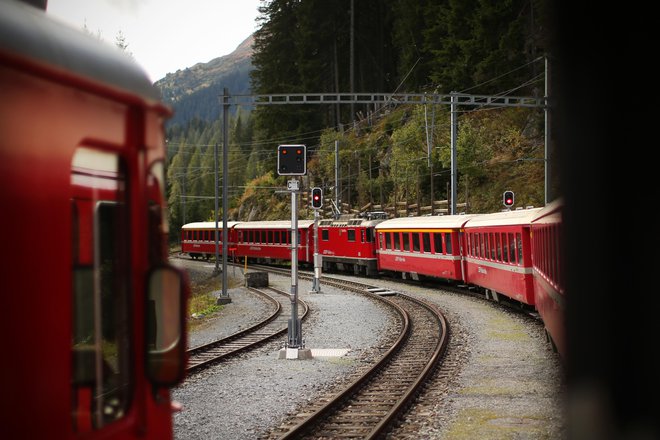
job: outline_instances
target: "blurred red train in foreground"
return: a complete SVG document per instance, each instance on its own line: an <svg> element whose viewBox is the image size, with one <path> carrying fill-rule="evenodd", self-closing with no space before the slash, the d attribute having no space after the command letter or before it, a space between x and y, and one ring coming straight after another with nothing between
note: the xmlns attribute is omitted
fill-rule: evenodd
<svg viewBox="0 0 660 440"><path fill-rule="evenodd" d="M168 389L181 381L185 370L185 318L188 287L183 273L168 265L164 170L165 157L163 123L170 114L145 74L120 51L48 18L42 9L11 0L0 1L0 143L0 181L4 209L0 219L5 253L11 249L12 260L3 259L2 276L5 301L0 322L5 358L2 377L4 397L0 410L0 438L48 438L160 439L173 438L172 407Z"/></svg>
<svg viewBox="0 0 660 440"><path fill-rule="evenodd" d="M318 252L322 257L323 272L344 271L371 276L381 273L390 273L408 279L436 278L482 291L488 298L498 301L507 298L531 310L537 310L545 324L547 335L554 348L565 356L564 308L565 304L563 284L561 280L561 201L557 201L545 207L477 215L458 215L397 218L386 220L382 217L339 220L320 220L318 235ZM230 257L265 263L290 260L290 221L267 222L231 222L232 227L228 229ZM182 252L195 256L202 249L208 249L207 257L215 252L213 233L205 235L200 231L215 227L215 223L193 223L182 228ZM303 265L313 265L313 243L314 225L312 221L303 220L299 222L298 261Z"/></svg>

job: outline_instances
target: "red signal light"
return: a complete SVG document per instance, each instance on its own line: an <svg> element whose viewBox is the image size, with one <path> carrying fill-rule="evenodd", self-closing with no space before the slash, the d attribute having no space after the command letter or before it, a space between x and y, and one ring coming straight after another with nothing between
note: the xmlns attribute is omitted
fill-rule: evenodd
<svg viewBox="0 0 660 440"><path fill-rule="evenodd" d="M314 209L318 209L322 207L322 189L318 187L314 187L316 188L312 188L312 208Z"/></svg>
<svg viewBox="0 0 660 440"><path fill-rule="evenodd" d="M515 198L514 192L512 191L505 191L503 195L503 202L504 206L509 207L513 206Z"/></svg>

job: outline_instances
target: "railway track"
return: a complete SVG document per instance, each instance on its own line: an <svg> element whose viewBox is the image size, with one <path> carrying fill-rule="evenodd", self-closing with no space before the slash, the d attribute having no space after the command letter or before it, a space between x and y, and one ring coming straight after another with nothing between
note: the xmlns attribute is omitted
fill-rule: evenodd
<svg viewBox="0 0 660 440"><path fill-rule="evenodd" d="M329 277L322 277L324 285L330 285L379 298L393 307L398 313L401 323L401 331L397 340L376 364L333 397L306 408L298 415L276 430L272 434L282 439L311 438L378 438L388 431L400 415L404 413L430 376L439 364L448 342L448 327L445 318L436 307L421 300L395 292L388 292L357 282Z"/></svg>
<svg viewBox="0 0 660 440"><path fill-rule="evenodd" d="M265 342L287 333L288 329L288 320L290 316L290 305L289 294L280 290L272 288L259 289L248 288L253 292L266 298L273 306L273 313L260 322L246 329L224 338L188 350L187 374L191 374L229 357L252 349ZM301 307L301 319L305 318L309 310L308 306L304 301L299 299L299 303Z"/></svg>
<svg viewBox="0 0 660 440"><path fill-rule="evenodd" d="M398 418L406 411L431 375L439 365L448 343L448 326L444 317L436 307L422 300L355 281L338 278L323 276L321 280L324 286L331 286L376 298L390 305L398 314L401 330L395 342L376 363L342 390L325 399L321 399L302 409L298 414L270 433L272 438L288 439L305 438L378 438L391 429ZM212 358L203 364L192 366L193 354L191 349L191 371L195 371L208 363L217 362L225 355L215 353L219 345L230 349L234 343L227 340L237 335L195 349L213 346L211 350L205 349L202 356ZM279 317L270 319L281 323L278 334L286 333L288 316L282 317L282 313L273 313ZM290 276L289 270L251 265L252 268ZM299 273L300 279L312 279L312 274ZM260 329L251 331L257 337L264 331ZM288 294L281 292L281 296L288 301Z"/></svg>

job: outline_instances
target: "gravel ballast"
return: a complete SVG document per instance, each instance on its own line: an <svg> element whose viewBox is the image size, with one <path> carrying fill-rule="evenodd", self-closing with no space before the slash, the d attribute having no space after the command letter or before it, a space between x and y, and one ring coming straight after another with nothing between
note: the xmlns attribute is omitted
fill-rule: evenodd
<svg viewBox="0 0 660 440"><path fill-rule="evenodd" d="M441 307L449 322L451 338L446 360L453 365L450 375L450 385L429 386L425 397L412 407L402 426L393 432L391 438L464 439L478 438L559 439L564 438L565 420L563 412L561 365L545 340L541 324L472 296L373 279L361 280L370 284L381 285L427 299ZM312 308L311 316L302 324L305 347L313 349L349 349L347 356L296 360L277 359L285 338L210 368L189 378L172 392L173 398L184 406L174 417L175 439L249 439L264 438L284 420L307 402L326 394L339 383L346 383L357 370L364 369L378 357L395 331L393 317L385 307L367 298L322 286L322 294L310 294L311 282L300 281L298 293ZM190 336L190 345L194 346L232 333L249 325L255 315L267 313L264 303L240 288L230 290L231 303ZM290 289L290 278L270 274L270 285L286 291ZM193 267L185 260L175 260L188 267Z"/></svg>

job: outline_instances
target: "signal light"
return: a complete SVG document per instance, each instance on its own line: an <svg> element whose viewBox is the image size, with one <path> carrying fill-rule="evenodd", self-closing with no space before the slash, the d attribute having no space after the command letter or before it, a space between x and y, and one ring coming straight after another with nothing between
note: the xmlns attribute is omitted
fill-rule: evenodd
<svg viewBox="0 0 660 440"><path fill-rule="evenodd" d="M306 145L280 145L278 148L278 158L277 169L279 175L306 175Z"/></svg>
<svg viewBox="0 0 660 440"><path fill-rule="evenodd" d="M503 194L503 202L504 206L509 207L514 206L515 196L513 191L505 191Z"/></svg>
<svg viewBox="0 0 660 440"><path fill-rule="evenodd" d="M312 192L311 203L313 209L320 209L322 206L323 198L322 189L318 187L314 187L316 188L312 188Z"/></svg>

